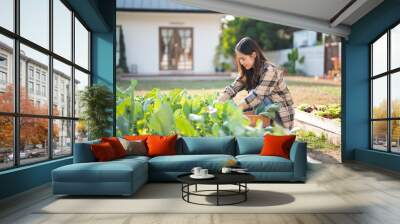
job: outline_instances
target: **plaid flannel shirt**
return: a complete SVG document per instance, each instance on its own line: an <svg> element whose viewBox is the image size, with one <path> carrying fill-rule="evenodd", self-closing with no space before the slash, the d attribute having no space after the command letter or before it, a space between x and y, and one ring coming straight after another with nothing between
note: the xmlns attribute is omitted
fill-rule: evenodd
<svg viewBox="0 0 400 224"><path fill-rule="evenodd" d="M255 109L260 103L263 103L264 98L267 97L274 103L280 104L280 108L278 112L279 115L285 128L291 129L293 127L294 115L293 101L289 91L286 84L283 79L283 71L272 64L266 62L261 76L257 86L253 90L248 91L248 95L244 98L244 102L251 108ZM238 77L229 85L224 89L223 94L230 98L234 97L237 93L244 89L246 84Z"/></svg>

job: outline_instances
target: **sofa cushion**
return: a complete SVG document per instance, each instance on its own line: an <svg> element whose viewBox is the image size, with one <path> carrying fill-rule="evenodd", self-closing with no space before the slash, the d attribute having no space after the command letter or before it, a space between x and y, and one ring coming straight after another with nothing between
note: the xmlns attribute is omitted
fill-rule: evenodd
<svg viewBox="0 0 400 224"><path fill-rule="evenodd" d="M264 143L264 138L262 137L237 137L236 140L237 142L236 155L253 154L258 154L260 153Z"/></svg>
<svg viewBox="0 0 400 224"><path fill-rule="evenodd" d="M293 170L293 165L292 161L289 160L282 157L274 156L270 156L250 155L239 155L235 157L238 161L241 168L247 168L249 172L292 172Z"/></svg>
<svg viewBox="0 0 400 224"><path fill-rule="evenodd" d="M113 160L117 158L118 158L115 151L112 146L109 142L104 142L97 144L93 144L91 145L91 149L96 159L96 161L100 161L100 162Z"/></svg>
<svg viewBox="0 0 400 224"><path fill-rule="evenodd" d="M146 139L151 135L125 135L123 138L127 140L137 140L146 141Z"/></svg>
<svg viewBox="0 0 400 224"><path fill-rule="evenodd" d="M219 154L234 155L235 151L235 144L234 137L182 137L179 142L180 146L180 154L192 155L207 154Z"/></svg>
<svg viewBox="0 0 400 224"><path fill-rule="evenodd" d="M124 162L128 162L128 163L132 161L139 160L137 161L149 162L147 161L151 158L146 156L132 155L128 155L130 156L126 156L126 157L115 160L112 162L119 162L123 161Z"/></svg>
<svg viewBox="0 0 400 224"><path fill-rule="evenodd" d="M146 144L144 141L140 140L127 140L123 138L119 138L120 141L124 148L126 152L126 155L136 155L145 156L147 155L147 151Z"/></svg>
<svg viewBox="0 0 400 224"><path fill-rule="evenodd" d="M56 169L52 171L53 181L64 182L128 182L132 181L132 177L135 172L147 172L147 165L144 161L137 159L130 159L129 161L125 159L126 160L117 160L104 162L79 163L67 165ZM147 177L147 173L145 174Z"/></svg>
<svg viewBox="0 0 400 224"><path fill-rule="evenodd" d="M123 146L117 137L104 137L100 139L102 142L106 142L110 143L114 151L117 158L121 158L126 156L126 152Z"/></svg>
<svg viewBox="0 0 400 224"><path fill-rule="evenodd" d="M202 167L214 172L218 171L225 165L227 161L231 159L236 159L230 155L220 155L210 154L208 155L185 155L163 156L155 157L149 160L149 170L154 172L155 171L160 171L167 172L171 171L180 172L190 172L193 167Z"/></svg>
<svg viewBox="0 0 400 224"><path fill-rule="evenodd" d="M260 155L265 156L278 156L283 157L287 159L290 159L290 150L293 143L295 141L296 135L291 135L277 136L268 134L264 136L264 144L262 149Z"/></svg>
<svg viewBox="0 0 400 224"><path fill-rule="evenodd" d="M144 142L146 149L147 150L148 148L146 141L149 136L152 136L150 135L124 135L123 138L130 141L135 141L140 140ZM147 153L147 151L145 152Z"/></svg>
<svg viewBox="0 0 400 224"><path fill-rule="evenodd" d="M175 155L176 153L176 145L177 135L168 136L164 136L152 135L148 137L146 141L148 149L148 156L154 157L154 156Z"/></svg>

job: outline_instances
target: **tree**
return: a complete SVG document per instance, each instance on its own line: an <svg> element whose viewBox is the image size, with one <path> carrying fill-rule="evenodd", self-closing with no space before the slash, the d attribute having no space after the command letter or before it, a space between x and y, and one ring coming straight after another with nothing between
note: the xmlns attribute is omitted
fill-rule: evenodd
<svg viewBox="0 0 400 224"><path fill-rule="evenodd" d="M234 48L237 42L242 38L246 36L250 37L256 41L264 51L281 49L288 48L292 48L292 33L295 29L293 28L271 23L256 20L243 17L235 17L234 19L223 23L222 26L222 32L220 38L219 46L217 48L217 54L221 55L226 58L230 58L234 56Z"/></svg>
<svg viewBox="0 0 400 224"><path fill-rule="evenodd" d="M123 71L121 72L127 73L129 72L127 64L126 52L125 45L124 36L122 28L122 26L120 27L119 44L119 57L118 68Z"/></svg>
<svg viewBox="0 0 400 224"><path fill-rule="evenodd" d="M24 149L26 145L33 145L40 144L44 145L47 141L48 137L48 119L44 118L20 117L20 148ZM13 128L13 116L0 116L0 147L9 148L13 148L13 137L14 133ZM47 114L47 107L40 105L36 105L30 100L27 92L24 87L20 87L20 107L24 114ZM9 112L13 112L14 100L13 94L14 90L13 85L8 85L5 92L0 95L0 104L2 111ZM53 129L53 138L57 138L59 134L59 128L55 125Z"/></svg>
<svg viewBox="0 0 400 224"><path fill-rule="evenodd" d="M298 50L297 48L293 48L290 53L287 54L288 61L283 65L287 70L289 74L295 74L300 72L296 69L296 62L300 64L303 64L305 59L304 56L300 57L299 54Z"/></svg>

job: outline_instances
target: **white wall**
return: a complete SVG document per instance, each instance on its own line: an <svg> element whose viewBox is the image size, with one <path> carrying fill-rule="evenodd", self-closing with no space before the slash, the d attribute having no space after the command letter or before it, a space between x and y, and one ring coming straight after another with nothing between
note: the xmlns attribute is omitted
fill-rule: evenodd
<svg viewBox="0 0 400 224"><path fill-rule="evenodd" d="M301 31L297 31L293 32L293 47L297 48L302 47L315 46L317 43L317 32L305 30L299 30Z"/></svg>
<svg viewBox="0 0 400 224"><path fill-rule="evenodd" d="M303 56L305 57L303 64L296 63L296 69L303 71L305 75L312 76L322 76L324 73L324 45L314 46L310 47L298 48L299 52L299 58ZM291 51L291 49L283 49L285 50L274 51L270 51L265 53L266 57L276 64L281 65L288 61L287 56Z"/></svg>
<svg viewBox="0 0 400 224"><path fill-rule="evenodd" d="M207 73L214 72L213 59L216 47L219 41L220 27L222 14L209 13L166 13L132 12L117 12L117 25L122 25L124 36L128 66L130 69L132 64L137 64L137 69L139 74L156 74L160 73L159 68L159 27L193 27L193 73ZM170 73L167 71L162 71L162 73Z"/></svg>

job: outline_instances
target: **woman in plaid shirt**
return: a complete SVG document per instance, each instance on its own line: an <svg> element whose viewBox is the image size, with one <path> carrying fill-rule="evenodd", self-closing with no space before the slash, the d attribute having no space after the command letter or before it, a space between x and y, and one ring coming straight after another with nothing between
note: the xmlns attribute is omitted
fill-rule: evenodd
<svg viewBox="0 0 400 224"><path fill-rule="evenodd" d="M266 105L273 103L279 104L280 108L275 119L276 122L289 130L293 128L294 113L293 102L292 98L286 84L283 79L283 71L264 57L261 49L255 41L248 37L245 37L238 42L235 48L236 56L236 62L238 70L238 76L232 84L228 85L220 95L217 101L224 101L233 97L240 91L244 89L248 90L248 94L239 105L240 108L245 111L249 111L253 110L262 103Z"/></svg>

